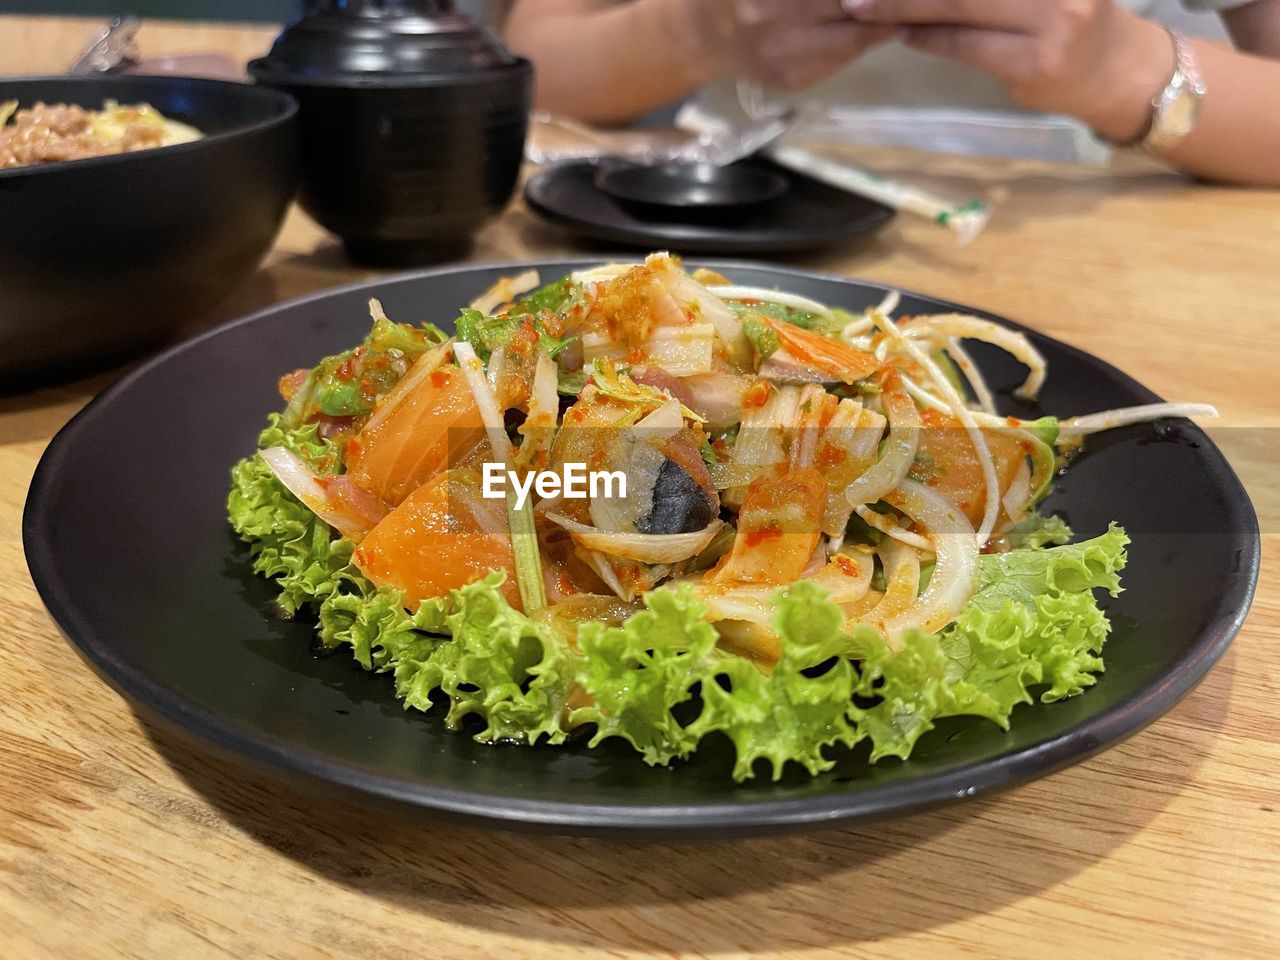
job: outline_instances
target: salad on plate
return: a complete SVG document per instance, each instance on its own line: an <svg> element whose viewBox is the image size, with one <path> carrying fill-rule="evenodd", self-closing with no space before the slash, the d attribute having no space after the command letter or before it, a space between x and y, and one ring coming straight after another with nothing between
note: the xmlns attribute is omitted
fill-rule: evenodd
<svg viewBox="0 0 1280 960"><path fill-rule="evenodd" d="M1097 594L1118 594L1127 538L1120 526L1079 542L1061 519L1036 510L1072 451L1093 431L1164 417L1214 413L1196 404L1155 404L1060 420L1003 416L964 341L993 343L1027 367L1019 396L1033 399L1048 373L1043 358L1022 332L962 313L896 317L899 296L853 311L776 289L749 287L659 252L638 263L608 264L545 283L534 271L504 279L459 313L452 336L431 323L397 324L371 300L372 328L361 344L280 379L284 410L271 416L254 455L234 466L230 523L251 548L254 570L278 583L280 612L313 618L320 645L348 648L363 668L388 674L406 707L440 711L446 724L488 742L561 745L621 738L653 765L688 759L713 732L725 735L736 750L733 778L780 777L790 762L816 776L864 740L871 760L902 758L943 717L972 714L1008 728L1018 704L1074 697L1096 682L1110 625Z"/></svg>

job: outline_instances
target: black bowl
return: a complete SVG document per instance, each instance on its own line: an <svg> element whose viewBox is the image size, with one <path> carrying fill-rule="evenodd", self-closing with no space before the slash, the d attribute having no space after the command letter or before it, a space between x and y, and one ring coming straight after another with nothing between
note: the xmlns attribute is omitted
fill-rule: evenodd
<svg viewBox="0 0 1280 960"><path fill-rule="evenodd" d="M523 156L532 88L532 68L527 59L455 75L391 76L332 76L321 78L281 74L263 59L248 66L257 81L289 92L299 100L302 170L300 204L319 223L342 238L350 259L375 265L404 266L438 261L465 254L476 230L505 207L514 190Z"/></svg>
<svg viewBox="0 0 1280 960"><path fill-rule="evenodd" d="M126 103L147 102L169 117L197 126L206 136L197 142L104 157L0 170L0 392L56 376L104 367L161 340L167 332L209 308L254 269L274 239L296 187L295 102L284 94L239 83L167 76L0 78L0 101L67 103L98 109L108 97Z"/></svg>

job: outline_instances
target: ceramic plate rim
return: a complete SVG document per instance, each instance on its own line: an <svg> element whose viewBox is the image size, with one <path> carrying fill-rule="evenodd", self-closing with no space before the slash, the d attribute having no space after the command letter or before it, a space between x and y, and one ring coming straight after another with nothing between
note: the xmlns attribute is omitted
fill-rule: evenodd
<svg viewBox="0 0 1280 960"><path fill-rule="evenodd" d="M1158 683L1036 745L948 771L859 791L782 800L713 802L691 805L565 803L498 796L466 789L425 785L415 779L387 775L329 758L311 748L249 730L212 710L196 707L121 656L111 641L82 619L54 572L43 507L50 497L60 461L101 410L155 368L209 340L282 311L337 295L404 281L425 280L454 273L541 268L575 268L609 259L607 255L452 265L396 274L326 289L281 302L220 325L162 351L121 376L77 412L50 441L32 477L22 519L23 544L30 575L45 606L72 648L123 697L210 745L268 767L283 775L299 775L483 826L633 839L687 837L693 835L745 836L900 815L1013 787L1083 760L1132 735L1168 711L1204 677L1243 626L1256 589L1260 560L1260 543L1255 509L1226 458L1209 442L1242 495L1235 507L1246 515L1234 536L1248 556L1240 579L1220 597L1207 626ZM1004 317L905 288L758 261L721 258L693 258L718 270L748 269L885 291L893 289L949 307L994 317L1015 328L1028 331L1104 370L1144 395L1158 400L1155 394L1105 360Z"/></svg>

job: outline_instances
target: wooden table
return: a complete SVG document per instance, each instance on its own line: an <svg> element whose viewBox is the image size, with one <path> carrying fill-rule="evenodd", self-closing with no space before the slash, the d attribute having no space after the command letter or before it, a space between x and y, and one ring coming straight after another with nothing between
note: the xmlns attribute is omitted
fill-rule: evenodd
<svg viewBox="0 0 1280 960"><path fill-rule="evenodd" d="M48 440L109 376L0 400L0 756L0 957L296 957L551 958L768 955L794 957L1272 957L1280 943L1280 575L1275 536L1265 537L1262 581L1251 617L1225 658L1181 705L1147 730L1095 759L1010 793L867 828L735 843L643 846L524 837L388 820L353 806L329 806L184 746L164 731L144 725L71 651L40 604L24 564L18 524L29 479ZM1101 355L1166 397L1215 403L1229 426L1280 426L1280 193L1199 186L1160 172L1111 173L1003 162L861 154L890 173L921 173L960 191L995 190L1004 198L988 233L961 251L938 228L903 218L869 242L793 259L796 265L908 286L1008 314ZM278 300L368 275L345 265L333 241L295 210L264 267L196 328ZM479 235L473 260L514 259L588 251L517 204ZM1225 448L1253 494L1266 532L1280 531L1280 505L1272 485L1277 460L1262 430L1221 431Z"/></svg>

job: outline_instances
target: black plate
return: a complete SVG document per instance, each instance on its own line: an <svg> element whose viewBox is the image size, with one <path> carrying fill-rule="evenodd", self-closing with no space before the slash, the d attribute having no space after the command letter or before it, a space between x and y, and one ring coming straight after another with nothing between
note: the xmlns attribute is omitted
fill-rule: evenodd
<svg viewBox="0 0 1280 960"><path fill-rule="evenodd" d="M388 677L366 674L345 654L314 657L310 624L278 621L269 614L274 587L251 574L246 550L232 535L223 516L230 466L249 451L267 412L280 407L276 377L355 343L367 330L366 301L375 292L393 318L449 324L456 310L514 265L433 271L337 290L268 309L176 347L141 366L99 396L55 438L37 469L23 520L28 567L46 604L85 660L135 704L226 750L280 772L470 820L543 831L667 837L747 834L896 814L1009 786L1076 762L1131 734L1166 711L1206 673L1240 627L1252 597L1260 555L1256 517L1238 478L1202 431L1185 420L1127 428L1098 437L1057 488L1048 506L1064 511L1081 536L1097 535L1111 519L1125 523L1133 539L1123 595L1108 603L1115 629L1107 648L1107 672L1096 687L1069 701L1018 708L1009 734L982 719L951 719L920 740L912 760L869 766L856 750L832 772L813 779L793 771L780 783L732 784L728 743L708 744L690 764L650 769L627 747L607 744L598 750L486 746L445 730L439 718L401 711ZM1152 393L1112 367L1072 347L1032 333L1051 365L1042 408L1064 414L1155 400ZM780 287L852 309L881 300L880 286L776 268L710 261L741 282ZM1007 399L1022 370L1001 353L975 346L974 353L1010 411L1034 412ZM901 305L905 313L954 310L955 305L908 294ZM587 261L540 264L544 276L558 276Z"/></svg>
<svg viewBox="0 0 1280 960"><path fill-rule="evenodd" d="M787 192L773 201L755 206L693 217L654 210L644 211L601 191L595 184L597 165L594 161L572 161L551 166L532 177L524 188L525 201L539 214L584 236L609 243L649 249L669 247L683 253L759 254L814 249L873 232L883 226L893 215L892 209L758 159L743 166L783 175L789 183Z"/></svg>

